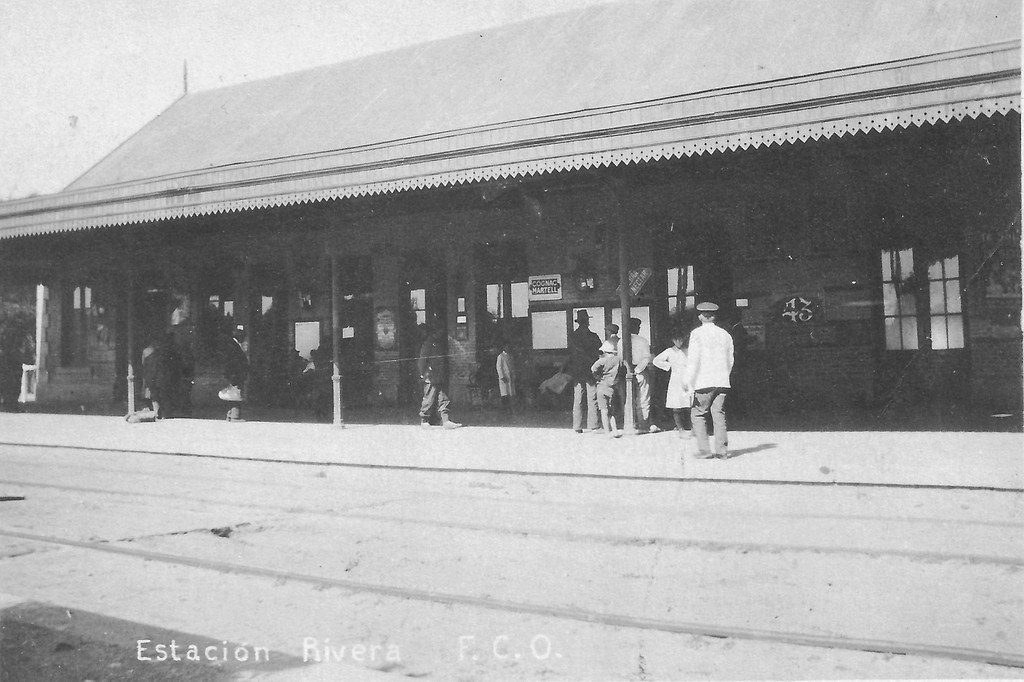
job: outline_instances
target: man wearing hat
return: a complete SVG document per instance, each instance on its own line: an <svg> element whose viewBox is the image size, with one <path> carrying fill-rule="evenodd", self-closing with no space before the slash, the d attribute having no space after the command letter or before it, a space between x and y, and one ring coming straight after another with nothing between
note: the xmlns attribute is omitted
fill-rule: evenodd
<svg viewBox="0 0 1024 682"><path fill-rule="evenodd" d="M587 428L592 431L600 431L596 383L591 370L592 365L600 356L601 338L590 329L590 315L584 308L576 312L577 329L569 334L569 346L570 356L567 369L573 380L573 428L576 433L583 433L583 414L586 410Z"/></svg>
<svg viewBox="0 0 1024 682"><path fill-rule="evenodd" d="M698 458L705 459L715 457L728 458L728 444L725 405L730 385L730 376L734 361L734 348L732 338L728 332L716 325L715 321L719 307L712 302L702 302L696 307L701 325L691 333L686 374L686 381L693 389L693 406L691 410L691 420L698 447ZM714 448L710 448L707 424L709 414L714 428Z"/></svg>

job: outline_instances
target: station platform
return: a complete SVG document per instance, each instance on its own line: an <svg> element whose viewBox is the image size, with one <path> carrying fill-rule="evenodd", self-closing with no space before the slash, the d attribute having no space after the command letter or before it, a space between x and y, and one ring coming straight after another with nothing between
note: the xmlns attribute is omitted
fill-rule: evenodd
<svg viewBox="0 0 1024 682"><path fill-rule="evenodd" d="M26 445L73 449L127 451L145 454L281 462L307 466L383 467L448 472L471 471L510 475L539 475L833 485L872 485L971 488L1011 491L1024 491L1024 434L1013 432L821 430L731 430L729 459L696 460L693 440L680 438L674 431L611 438L603 433L576 434L570 428L547 425L475 425L470 422L458 429L424 428L414 423L348 423L343 427L317 423L251 420L243 422L188 418L133 424L117 416L28 413L0 413L0 447Z"/></svg>

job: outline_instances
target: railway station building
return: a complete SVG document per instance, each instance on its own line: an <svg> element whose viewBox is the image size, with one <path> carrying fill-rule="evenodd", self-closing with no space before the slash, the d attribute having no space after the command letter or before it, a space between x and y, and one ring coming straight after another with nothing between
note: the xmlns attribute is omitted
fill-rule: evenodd
<svg viewBox="0 0 1024 682"><path fill-rule="evenodd" d="M60 193L0 203L0 286L43 285L37 396L40 401L125 401L129 372L150 340L172 332L197 363L193 402L214 401L223 382L219 344L237 324L248 330L251 400L273 404L288 400L282 388L313 349L337 347L346 405L411 405L420 399L416 359L426 323L442 326L447 342L451 391L456 401L478 401L496 345L511 343L522 391L528 393L562 365L578 310L587 310L595 332L620 321L623 298L657 351L669 345L672 329L693 327L695 303L714 300L741 342L735 379L744 399L773 411L975 407L1020 413L1022 392L1021 257L1020 3L1016 0L822 0L812 3L735 0L664 0L600 5L268 79L184 95Z"/></svg>

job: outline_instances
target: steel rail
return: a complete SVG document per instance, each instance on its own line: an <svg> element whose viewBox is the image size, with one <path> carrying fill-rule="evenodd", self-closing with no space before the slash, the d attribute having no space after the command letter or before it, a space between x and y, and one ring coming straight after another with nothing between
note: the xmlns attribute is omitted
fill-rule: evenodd
<svg viewBox="0 0 1024 682"><path fill-rule="evenodd" d="M950 646L837 636L661 620L572 608L513 601L438 591L390 586L187 556L78 540L0 529L0 535L24 540L70 547L216 572L292 581L316 586L372 593L394 598L479 608L509 613L526 614L625 628L691 635L779 643L786 645L957 660L1014 668L1024 668L1024 655Z"/></svg>
<svg viewBox="0 0 1024 682"><path fill-rule="evenodd" d="M967 526L1000 527L1024 530L1024 523L1014 521L968 520L953 518L921 517L890 517L844 514L818 513L787 514L771 513L766 516L781 519L804 519L870 521L927 524L949 524ZM91 474L99 472L134 475L148 478L194 480L210 481L210 475L201 473L159 472L141 468L134 469L106 467L72 461L61 465L81 468ZM418 495L441 497L447 500L455 498L473 501L485 501L497 499L493 496L489 496L460 493L417 486L414 492ZM555 500L513 499L501 498L503 503L532 504L557 504L564 507L590 507L589 503L560 499ZM52 474L51 464L34 460L2 460L6 466L34 468L47 470L47 476ZM266 478L244 478L233 476L227 481L233 484L264 487L267 483ZM378 486L353 485L345 480L344 492L377 493L381 490ZM308 484L275 480L273 485L278 489L287 487L305 491ZM677 507L661 507L650 508L654 511L670 511L674 514L678 513ZM740 514L739 512L717 511L716 516ZM247 459L248 464L260 463ZM218 477L218 482L225 482L223 477ZM977 489L966 492L985 492ZM82 490L110 490L106 489L86 489ZM633 505L612 505L631 507ZM18 483L8 479L8 483ZM691 479L684 479L680 482L686 482ZM746 509L742 515L749 513Z"/></svg>
<svg viewBox="0 0 1024 682"><path fill-rule="evenodd" d="M525 535L548 540L614 545L654 545L706 551L733 551L768 553L788 552L797 553L837 554L869 557L886 556L925 561L956 561L973 564L1024 566L1024 556L1006 556L960 553L956 554L923 550L858 547L841 547L807 544L732 542L651 535L641 536L547 530L542 528L500 526L351 511L301 508L294 505L278 505L267 503L234 502L175 493L142 492L0 479L0 484L52 489L101 495L106 494L130 497L147 497L172 500L187 500L203 504L318 516L339 520L371 521L389 523L406 524L516 536ZM684 512L679 514L680 518L696 516ZM933 520L936 525L946 524L944 519ZM191 529L182 533L198 532L205 529ZM356 505L357 509L368 505ZM124 542L129 538L115 540Z"/></svg>
<svg viewBox="0 0 1024 682"><path fill-rule="evenodd" d="M774 479L741 479L697 477L642 476L636 475L569 472L542 472L492 468L421 466L406 464L383 464L292 459L264 457L249 457L169 451L159 451L91 446L0 441L0 446L46 449L62 449L86 451L205 459L345 468L398 470L468 474L483 474L546 478L569 478L592 479L698 483L821 487L895 488L912 489L967 490L1018 493L1024 492L1024 488L993 486L875 482L805 481Z"/></svg>

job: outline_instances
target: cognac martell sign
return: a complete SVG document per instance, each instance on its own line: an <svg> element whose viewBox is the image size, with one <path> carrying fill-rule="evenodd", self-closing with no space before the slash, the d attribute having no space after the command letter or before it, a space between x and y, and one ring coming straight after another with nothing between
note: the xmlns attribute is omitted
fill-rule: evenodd
<svg viewBox="0 0 1024 682"><path fill-rule="evenodd" d="M529 300L533 301L548 300L562 300L562 279L560 273L551 275L529 276Z"/></svg>

